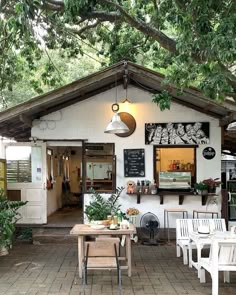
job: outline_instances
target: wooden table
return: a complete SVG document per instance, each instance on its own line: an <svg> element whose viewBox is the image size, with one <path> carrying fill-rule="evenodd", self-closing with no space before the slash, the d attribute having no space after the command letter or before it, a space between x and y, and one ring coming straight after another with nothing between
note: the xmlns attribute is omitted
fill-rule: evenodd
<svg viewBox="0 0 236 295"><path fill-rule="evenodd" d="M130 235L135 233L136 229L134 225L130 223L129 229L125 229L111 230L107 228L101 229L103 230L92 229L90 225L84 224L76 224L72 229L70 232L71 235L75 235L78 236L78 259L79 277L82 278L82 270L84 254L84 240L86 236L99 236L103 235L116 236L125 236L126 238L126 255L125 259L127 263L127 265L126 266L122 266L122 269L127 269L128 271L128 276L131 277L131 242Z"/></svg>
<svg viewBox="0 0 236 295"><path fill-rule="evenodd" d="M198 261L200 260L201 256L201 251L204 247L204 245L211 245L213 240L216 239L236 239L236 234L232 235L230 231L225 231L227 232L216 232L212 234L207 235L201 234L196 233L198 232L193 232L189 234L190 238L189 249L189 267L190 267L194 266L197 270L198 272L198 278L200 278L200 270L198 266ZM193 261L192 258L192 246L193 242L196 246L197 250L197 261Z"/></svg>

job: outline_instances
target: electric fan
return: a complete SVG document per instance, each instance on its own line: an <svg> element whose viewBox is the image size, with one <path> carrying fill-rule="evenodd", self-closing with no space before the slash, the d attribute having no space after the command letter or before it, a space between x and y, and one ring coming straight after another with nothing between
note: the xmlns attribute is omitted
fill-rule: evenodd
<svg viewBox="0 0 236 295"><path fill-rule="evenodd" d="M158 217L154 214L150 212L146 213L141 217L140 223L140 227L142 234L142 244L147 245L157 245L161 244L157 241L157 235L159 231L160 227L160 223Z"/></svg>

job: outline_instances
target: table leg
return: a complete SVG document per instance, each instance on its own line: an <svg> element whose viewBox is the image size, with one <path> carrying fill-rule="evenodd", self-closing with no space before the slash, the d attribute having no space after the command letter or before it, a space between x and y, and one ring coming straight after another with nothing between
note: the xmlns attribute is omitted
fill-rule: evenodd
<svg viewBox="0 0 236 295"><path fill-rule="evenodd" d="M82 278L83 269L83 265L84 249L84 237L82 236L78 236L78 264L79 278Z"/></svg>
<svg viewBox="0 0 236 295"><path fill-rule="evenodd" d="M169 213L167 210L166 215L166 219L167 233L168 242L170 242L169 229Z"/></svg>
<svg viewBox="0 0 236 295"><path fill-rule="evenodd" d="M164 210L164 233L166 236L166 210Z"/></svg>
<svg viewBox="0 0 236 295"><path fill-rule="evenodd" d="M189 251L189 267L192 268L192 241L190 241L189 243L189 247L188 245L189 249L188 248Z"/></svg>
<svg viewBox="0 0 236 295"><path fill-rule="evenodd" d="M197 264L198 278L200 278L200 272L199 263L201 256L201 251L202 247L199 245L197 245Z"/></svg>
<svg viewBox="0 0 236 295"><path fill-rule="evenodd" d="M126 254L128 269L128 276L131 277L131 242L130 235L126 235Z"/></svg>

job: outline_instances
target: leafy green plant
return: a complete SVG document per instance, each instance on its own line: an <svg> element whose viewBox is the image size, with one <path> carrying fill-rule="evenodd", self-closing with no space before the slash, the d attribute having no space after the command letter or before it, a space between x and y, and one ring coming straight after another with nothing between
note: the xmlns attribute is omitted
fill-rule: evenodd
<svg viewBox="0 0 236 295"><path fill-rule="evenodd" d="M152 102L157 103L155 104L159 105L161 111L164 111L166 109L170 110L171 103L172 97L167 90L163 90L162 92L157 94L153 94L153 97Z"/></svg>
<svg viewBox="0 0 236 295"><path fill-rule="evenodd" d="M106 220L108 215L116 215L118 211L119 211L121 206L118 202L120 195L124 188L122 186L121 188L117 188L115 193L111 194L111 196L107 199L104 198L104 197L94 190L90 190L93 194L91 197L92 199L89 204L85 206L85 213L89 220L89 221L94 220Z"/></svg>
<svg viewBox="0 0 236 295"><path fill-rule="evenodd" d="M195 183L194 186L195 189L201 191L208 190L208 184L203 182L198 182L200 183Z"/></svg>
<svg viewBox="0 0 236 295"><path fill-rule="evenodd" d="M19 208L27 203L26 201L9 201L6 196L4 190L0 190L0 248L3 247L8 248L11 246L12 242L13 235L15 231L15 225L17 221L21 216L19 212L18 211Z"/></svg>

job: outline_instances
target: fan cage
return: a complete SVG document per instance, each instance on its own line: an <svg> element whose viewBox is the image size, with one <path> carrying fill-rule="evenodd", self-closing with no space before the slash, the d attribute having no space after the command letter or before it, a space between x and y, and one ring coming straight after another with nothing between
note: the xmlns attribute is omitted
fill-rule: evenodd
<svg viewBox="0 0 236 295"><path fill-rule="evenodd" d="M157 216L154 214L150 212L146 212L141 218L140 223L140 227L142 234L144 237L144 238L142 237L143 240L148 240L150 244L156 243L157 237L156 237L160 229L160 222Z"/></svg>

